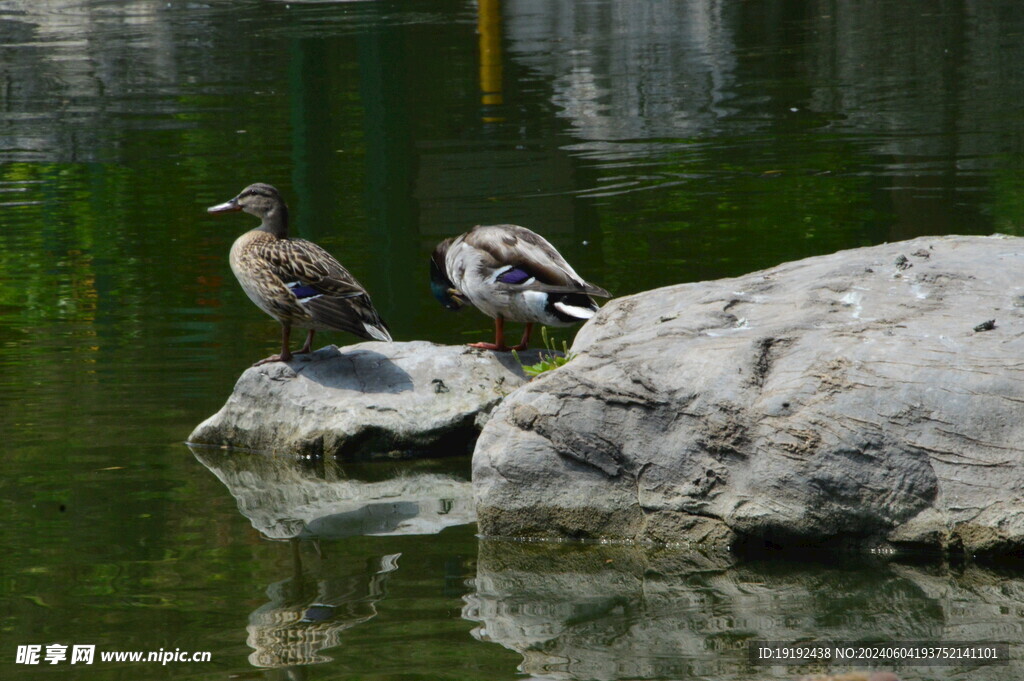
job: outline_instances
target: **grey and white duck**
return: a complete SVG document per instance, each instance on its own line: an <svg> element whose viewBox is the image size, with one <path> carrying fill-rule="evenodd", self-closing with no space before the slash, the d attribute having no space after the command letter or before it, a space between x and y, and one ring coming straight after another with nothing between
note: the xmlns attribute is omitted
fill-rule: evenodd
<svg viewBox="0 0 1024 681"><path fill-rule="evenodd" d="M520 343L511 349L526 350L534 323L563 328L590 318L600 309L591 296L611 297L607 290L583 280L547 240L527 228L510 224L477 226L468 232L441 242L434 250L431 259L431 288L434 295L447 309L456 310L469 303L495 320L495 342L471 343L473 347L503 351L510 349L504 340L504 321L526 323Z"/></svg>
<svg viewBox="0 0 1024 681"><path fill-rule="evenodd" d="M256 305L282 325L282 341L281 352L256 362L254 366L272 362L288 362L294 357L289 347L291 327L308 329L306 340L299 353L311 353L315 330L345 331L367 340L392 341L388 327L374 307L367 291L332 255L313 242L288 236L288 209L278 190L265 183L255 183L247 187L232 199L206 209L210 213L242 211L261 219L260 226L240 236L230 250L230 266L246 294Z"/></svg>

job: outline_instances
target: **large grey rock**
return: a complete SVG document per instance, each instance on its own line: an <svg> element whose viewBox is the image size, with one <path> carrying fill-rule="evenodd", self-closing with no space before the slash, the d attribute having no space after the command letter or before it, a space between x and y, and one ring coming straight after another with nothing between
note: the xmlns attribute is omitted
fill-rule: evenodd
<svg viewBox="0 0 1024 681"><path fill-rule="evenodd" d="M345 458L415 452L468 453L485 418L504 396L527 381L521 366L511 354L417 341L397 343L367 342L344 347L329 346L287 363L273 363L247 369L236 383L234 391L220 411L199 425L189 437L190 443L233 446L252 450L336 455ZM537 362L537 351L531 350L519 355L525 363Z"/></svg>
<svg viewBox="0 0 1024 681"><path fill-rule="evenodd" d="M921 239L815 257L733 279L674 286L612 301L578 333L573 350L580 356L513 394L496 409L476 445L473 477L481 532L488 535L528 535L690 541L729 545L744 539L785 545L830 542L949 547L974 552L1006 553L1024 547L1024 239L1008 237L947 237ZM994 318L993 329L976 326Z"/></svg>

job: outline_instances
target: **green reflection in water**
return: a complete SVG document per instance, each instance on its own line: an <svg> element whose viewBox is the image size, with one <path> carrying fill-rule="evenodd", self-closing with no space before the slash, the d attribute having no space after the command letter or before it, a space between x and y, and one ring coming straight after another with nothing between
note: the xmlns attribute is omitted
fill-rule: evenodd
<svg viewBox="0 0 1024 681"><path fill-rule="evenodd" d="M0 564L0 676L45 674L9 665L17 643L93 642L115 649L212 649L211 667L64 670L69 678L273 676L282 672L253 667L247 629L256 612L308 610L320 582L361 582L352 620L322 654L333 661L290 673L349 678L517 678L516 665L589 678L765 677L714 651L776 627L779 636L823 630L840 635L967 635L962 612L975 612L978 635L1021 641L1017 575L881 566L707 565L684 555L598 548L536 549L538 557L478 545L470 525L423 537L355 537L298 545L300 572L290 544L262 540L218 481L177 443L224 401L242 368L275 350L278 328L241 293L226 264L231 242L252 223L215 221L203 212L257 179L274 183L289 197L297 233L327 246L368 288L398 338L456 343L489 336L490 321L471 311L452 316L437 306L427 291L427 257L436 242L478 223L519 222L545 234L585 277L621 295L670 284L737 275L800 257L925 234L1021 232L1022 98L1020 19L1014 3L926 8L910 3L689 3L685 13L672 4L395 2L66 3L15 2L0 11L0 125L0 431L8 444L0 487L0 543L9 550ZM500 42L500 102L494 72L481 73L480 52L487 40ZM478 598L490 620L463 620L464 598ZM664 633L649 652L637 632L661 629ZM323 342L349 343L343 334L324 334Z"/></svg>

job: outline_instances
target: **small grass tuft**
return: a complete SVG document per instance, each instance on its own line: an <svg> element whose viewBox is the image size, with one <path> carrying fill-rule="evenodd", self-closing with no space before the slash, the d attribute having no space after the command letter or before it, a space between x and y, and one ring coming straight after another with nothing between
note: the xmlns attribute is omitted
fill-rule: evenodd
<svg viewBox="0 0 1024 681"><path fill-rule="evenodd" d="M549 337L546 327L542 326L541 331L543 346L549 352L541 353L539 362L532 365L524 365L516 351L512 349L512 354L523 367L524 372L533 377L557 368L569 362L575 355L568 351L568 345L566 341L562 341L561 355L556 354L560 351L556 348L554 340Z"/></svg>

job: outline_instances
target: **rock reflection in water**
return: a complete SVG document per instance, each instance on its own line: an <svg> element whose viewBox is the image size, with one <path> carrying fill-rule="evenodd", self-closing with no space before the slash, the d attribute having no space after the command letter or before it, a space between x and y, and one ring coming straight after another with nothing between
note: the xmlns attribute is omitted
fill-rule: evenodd
<svg viewBox="0 0 1024 681"><path fill-rule="evenodd" d="M703 677L726 679L794 679L813 672L840 672L850 668L753 666L748 660L749 641L945 641L1019 642L1024 638L1024 626L1016 615L1024 606L1024 579L1006 579L982 568L970 567L958 574L942 569L842 558L842 566L769 562L736 563L731 555L617 546L554 545L483 540L480 545L475 592L465 597L464 618L478 623L473 636L516 651L524 656L520 671L547 679L653 679ZM873 669L895 669L902 680L961 678L969 669L965 667L878 667ZM985 666L985 679L1020 679L1024 664L1016 659L1007 666Z"/></svg>
<svg viewBox="0 0 1024 681"><path fill-rule="evenodd" d="M226 487L237 502L239 510L268 539L317 538L331 539L351 536L433 534L447 527L470 523L476 520L470 481L451 475L431 472L399 473L386 479L367 481L346 478L344 470L333 462L325 462L318 468L310 468L289 457L192 446L192 452Z"/></svg>
<svg viewBox="0 0 1024 681"><path fill-rule="evenodd" d="M429 470L428 462L404 462L401 470L415 470L389 475L381 464L355 469L320 460L314 466L291 457L191 446L192 454L226 486L242 514L268 539L289 541L292 554L292 576L267 587L268 602L250 614L246 641L253 650L248 660L255 667L278 669L289 678L304 677L303 665L324 663L333 659L322 652L340 645L343 632L377 617L377 604L386 596L387 579L399 566L400 554L364 555L356 561L327 561L319 541L355 536L433 534L449 527L475 521L470 482L449 473ZM353 469L373 480L362 480L346 477ZM453 464L447 460L443 465L450 469Z"/></svg>

